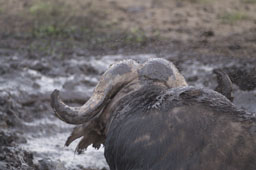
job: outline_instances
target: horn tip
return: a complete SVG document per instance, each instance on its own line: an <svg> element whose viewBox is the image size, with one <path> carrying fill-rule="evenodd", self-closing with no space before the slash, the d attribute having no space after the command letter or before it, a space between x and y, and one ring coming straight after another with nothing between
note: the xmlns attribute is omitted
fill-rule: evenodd
<svg viewBox="0 0 256 170"><path fill-rule="evenodd" d="M60 91L56 89L51 93L51 97L53 97L58 96Z"/></svg>
<svg viewBox="0 0 256 170"><path fill-rule="evenodd" d="M56 103L58 99L59 95L59 90L55 89L51 94L51 107L54 108L56 107Z"/></svg>

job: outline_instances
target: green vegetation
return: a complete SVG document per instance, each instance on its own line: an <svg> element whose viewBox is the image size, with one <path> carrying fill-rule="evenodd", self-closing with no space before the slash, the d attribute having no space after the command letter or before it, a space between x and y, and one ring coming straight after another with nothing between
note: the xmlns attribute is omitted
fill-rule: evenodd
<svg viewBox="0 0 256 170"><path fill-rule="evenodd" d="M249 17L246 13L238 11L235 11L231 12L226 12L221 15L220 14L220 18L222 22L222 23L229 24L234 24L240 21L249 19Z"/></svg>
<svg viewBox="0 0 256 170"><path fill-rule="evenodd" d="M139 29L134 28L132 29L131 29L129 33L126 35L126 39L125 39L127 43L133 43L133 42L138 44L142 44L147 40L147 36L146 36L144 31Z"/></svg>
<svg viewBox="0 0 256 170"><path fill-rule="evenodd" d="M50 37L61 37L63 38L72 37L75 32L77 28L75 26L65 27L58 26L52 25L48 25L44 26L38 26L33 28L32 33L33 37L39 38Z"/></svg>
<svg viewBox="0 0 256 170"><path fill-rule="evenodd" d="M117 49L121 46L140 46L145 44L149 39L145 34L143 30L135 28L128 30L117 31L118 29L118 22L104 22L104 16L106 15L106 11L102 10L98 11L92 7L89 6L86 11L85 15L80 11L79 18L75 13L75 9L67 4L63 1L59 0L55 1L44 1L38 0L31 3L23 14L26 18L30 17L31 22L30 27L30 36L37 39L38 38L46 40L49 38L55 41L56 39L61 40L65 39L64 43L53 44L53 46L60 46L63 50L63 45L70 41L74 41L83 41L88 48L92 47L96 45L105 48ZM42 52L53 54L57 49L53 50L50 46L45 44L51 44L51 42L44 42L40 45L35 44L29 45L32 50L36 49ZM68 48L72 48L72 45L67 47Z"/></svg>
<svg viewBox="0 0 256 170"><path fill-rule="evenodd" d="M30 5L30 6L27 10L24 15L30 15L31 17L32 26L31 31L33 37L41 37L39 38L46 37L69 37L76 29L76 27L69 23L71 18L73 17L72 14L73 9L67 5L63 2L59 1L35 1L34 3Z"/></svg>
<svg viewBox="0 0 256 170"><path fill-rule="evenodd" d="M187 2L185 1L192 3L200 3L204 4L205 3L210 3L214 1L212 0L178 0L176 1Z"/></svg>
<svg viewBox="0 0 256 170"><path fill-rule="evenodd" d="M135 48L141 49L152 43L160 43L169 41L176 42L183 42L197 40L197 36L201 34L201 30L208 30L208 24L212 24L210 29L215 29L216 37L220 35L219 24L226 24L227 29L233 25L238 23L243 20L247 20L248 23L253 20L255 6L247 3L254 3L256 0L242 0L233 4L225 3L222 4L220 0L176 0L170 3L170 0L164 0L156 6L150 1L143 4L137 3L133 0L134 5L130 5L125 0L116 2L96 0L98 1L86 0L22 0L0 0L0 29L3 39L13 39L21 42L23 49L27 48L33 51L37 51L51 55L59 54L63 53L67 54L75 49L85 49L95 51L109 51L118 49ZM224 11L228 8L232 12L221 12L216 18L216 13L220 11Z"/></svg>
<svg viewBox="0 0 256 170"><path fill-rule="evenodd" d="M252 4L256 3L256 0L242 0L242 2L250 4Z"/></svg>
<svg viewBox="0 0 256 170"><path fill-rule="evenodd" d="M53 17L60 16L64 16L64 15L68 16L72 15L73 9L72 10L72 6L67 5L64 1L58 1L60 0L52 1L42 1L38 0L40 1L36 1L30 5L31 6L27 9L29 13L35 16L40 17L55 16Z"/></svg>
<svg viewBox="0 0 256 170"><path fill-rule="evenodd" d="M34 4L29 8L29 12L34 15L47 14L51 13L53 10L53 9L52 5L48 2L49 3L45 2L39 2L35 4Z"/></svg>

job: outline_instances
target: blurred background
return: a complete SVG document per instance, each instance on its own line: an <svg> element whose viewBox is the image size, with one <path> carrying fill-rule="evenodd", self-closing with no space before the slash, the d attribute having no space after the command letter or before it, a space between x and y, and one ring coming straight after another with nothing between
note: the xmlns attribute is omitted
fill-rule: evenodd
<svg viewBox="0 0 256 170"><path fill-rule="evenodd" d="M234 93L234 103L239 107L256 113L256 0L116 0L0 0L0 169L32 169L49 170L56 169L63 170L67 169L84 170L108 169L103 153L103 146L98 151L90 147L81 155L74 154L76 143L69 147L64 147L65 141L73 127L60 121L54 116L49 104L49 95L56 88L61 90L61 96L69 105L80 105L88 100L100 76L113 62L128 58L138 59L143 58L161 57L173 62L179 69L190 85L214 89L216 85L216 76L211 72L215 69L223 69L230 77L233 83Z"/></svg>
<svg viewBox="0 0 256 170"><path fill-rule="evenodd" d="M110 51L126 51L135 50L158 51L178 45L175 49L180 48L187 50L192 50L196 49L199 54L204 53L223 54L233 56L253 56L255 47L256 4L255 0L227 0L223 1L219 0L142 0L138 1L134 0L127 1L121 0L47 0L0 0L1 46L11 47L21 50L28 50L32 51L40 49L40 52L44 53L60 55L69 55L68 52L73 53L78 48L104 53L110 53ZM13 43L8 44L6 40L13 41Z"/></svg>

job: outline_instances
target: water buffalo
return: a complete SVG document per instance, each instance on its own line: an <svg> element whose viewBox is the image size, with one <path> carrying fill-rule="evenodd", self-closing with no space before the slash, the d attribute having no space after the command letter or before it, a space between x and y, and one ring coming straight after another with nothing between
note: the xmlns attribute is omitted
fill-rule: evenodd
<svg viewBox="0 0 256 170"><path fill-rule="evenodd" d="M70 107L63 103L59 97L59 91L55 90L51 96L51 105L55 112L58 118L68 123L78 125L73 131L71 135L66 142L67 146L77 138L82 137L76 149L79 152L87 148L91 144L97 149L102 143L105 148L105 157L111 170L227 170L256 170L256 130L255 115L242 110L238 108L233 104L223 95L215 91L207 89L188 86L184 78L173 64L167 60L156 58L140 63L133 60L125 60L114 64L103 74L90 99L82 107Z"/></svg>

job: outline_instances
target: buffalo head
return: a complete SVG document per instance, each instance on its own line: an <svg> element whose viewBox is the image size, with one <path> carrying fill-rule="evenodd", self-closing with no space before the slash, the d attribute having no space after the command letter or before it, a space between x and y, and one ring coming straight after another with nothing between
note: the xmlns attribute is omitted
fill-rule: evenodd
<svg viewBox="0 0 256 170"><path fill-rule="evenodd" d="M83 137L77 147L77 151L80 151L92 143L97 149L104 141L106 132L106 128L109 123L110 112L118 101L122 98L141 88L142 86L152 84L168 88L187 86L187 83L174 64L166 60L158 58L153 58L143 63L139 63L131 59L122 61L112 64L109 68L101 77L99 82L95 88L93 94L87 102L82 107L71 107L65 104L59 97L59 91L55 89L51 96L51 105L57 117L67 123L80 125L76 127L66 143L67 146L76 139L83 136Z"/></svg>

